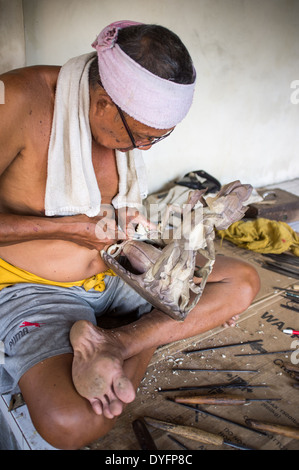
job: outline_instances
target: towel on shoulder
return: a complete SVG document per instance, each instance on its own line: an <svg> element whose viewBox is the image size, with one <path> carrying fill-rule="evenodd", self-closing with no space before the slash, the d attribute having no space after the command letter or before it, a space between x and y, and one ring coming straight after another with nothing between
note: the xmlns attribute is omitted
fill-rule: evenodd
<svg viewBox="0 0 299 470"><path fill-rule="evenodd" d="M81 214L93 217L100 213L101 203L101 196L93 167L91 150L92 138L89 122L89 66L97 54L89 53L71 59L61 68L58 78L55 99L55 106L48 155L48 168L45 201L45 212L47 216L63 216ZM141 151L137 149L125 153L116 151L116 159L119 176L119 192L112 201L114 208L129 207L138 207L147 195L147 179L146 170Z"/></svg>

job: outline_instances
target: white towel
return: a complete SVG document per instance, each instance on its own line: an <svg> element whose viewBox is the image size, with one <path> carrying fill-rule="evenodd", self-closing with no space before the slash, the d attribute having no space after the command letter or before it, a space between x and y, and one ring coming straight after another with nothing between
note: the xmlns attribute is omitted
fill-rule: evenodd
<svg viewBox="0 0 299 470"><path fill-rule="evenodd" d="M71 59L62 67L58 77L55 100L55 104L51 135L48 154L48 169L45 200L45 212L47 216L85 214L90 217L98 215L101 207L101 195L98 186L92 162L91 144L92 140L89 122L89 67L96 54L90 53ZM135 150L125 153L116 151L116 158L119 177L119 193L112 201L115 208L124 207L137 207L148 194L146 171L141 151Z"/></svg>

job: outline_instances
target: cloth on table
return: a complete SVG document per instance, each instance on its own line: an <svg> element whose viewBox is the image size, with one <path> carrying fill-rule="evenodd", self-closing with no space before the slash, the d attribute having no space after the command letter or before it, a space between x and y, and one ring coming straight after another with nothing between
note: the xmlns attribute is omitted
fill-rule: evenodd
<svg viewBox="0 0 299 470"><path fill-rule="evenodd" d="M263 218L258 218L253 220L241 220L234 223L228 228L225 230L220 230L216 232L220 237L228 240L238 246L244 248L261 253L274 253L278 254L288 251L292 252L295 256L299 256L299 236L286 222L271 220Z"/></svg>

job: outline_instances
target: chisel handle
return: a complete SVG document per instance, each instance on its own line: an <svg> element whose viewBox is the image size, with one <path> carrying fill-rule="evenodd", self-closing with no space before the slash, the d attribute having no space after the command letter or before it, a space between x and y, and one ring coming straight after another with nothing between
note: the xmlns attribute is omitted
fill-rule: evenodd
<svg viewBox="0 0 299 470"><path fill-rule="evenodd" d="M291 364L287 363L289 364L284 363L284 366L288 371L295 372L299 373L299 367L295 365Z"/></svg>
<svg viewBox="0 0 299 470"><path fill-rule="evenodd" d="M238 397L231 395L195 395L193 396L186 396L174 397L174 401L178 403L199 404L222 405L244 405L248 401L242 397Z"/></svg>
<svg viewBox="0 0 299 470"><path fill-rule="evenodd" d="M179 425L148 417L144 417L145 422L150 425L154 427L170 433L179 436L199 442L206 444L212 444L210 445L220 446L224 443L224 439L220 436L212 433L201 430L201 429L190 426Z"/></svg>
<svg viewBox="0 0 299 470"><path fill-rule="evenodd" d="M251 419L247 419L245 423L251 426L255 429L266 431L272 433L277 434L299 440L299 428L291 427L283 425L271 424L272 423L263 422Z"/></svg>

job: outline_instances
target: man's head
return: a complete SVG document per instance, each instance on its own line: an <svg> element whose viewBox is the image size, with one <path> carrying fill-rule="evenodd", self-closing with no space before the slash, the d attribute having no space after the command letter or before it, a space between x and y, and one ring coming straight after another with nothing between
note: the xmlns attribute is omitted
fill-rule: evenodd
<svg viewBox="0 0 299 470"><path fill-rule="evenodd" d="M141 24L124 28L119 30L116 42L126 54L143 67L161 78L182 84L192 84L195 80L195 75L192 61L188 51L178 36L167 28L157 25ZM98 59L95 58L90 74L93 85L96 85L99 78L98 63Z"/></svg>
<svg viewBox="0 0 299 470"><path fill-rule="evenodd" d="M104 29L93 44L98 53L90 68L90 86L94 91L100 85L105 93L111 100L117 112L117 118L121 117L124 124L133 135L135 124L141 124L141 132L135 137L145 139L144 146L148 147L152 144L150 137L158 138L168 133L187 113L192 101L196 74L188 51L176 34L161 26L153 25L136 24L131 22L117 22ZM152 132L142 132L147 129Z"/></svg>

